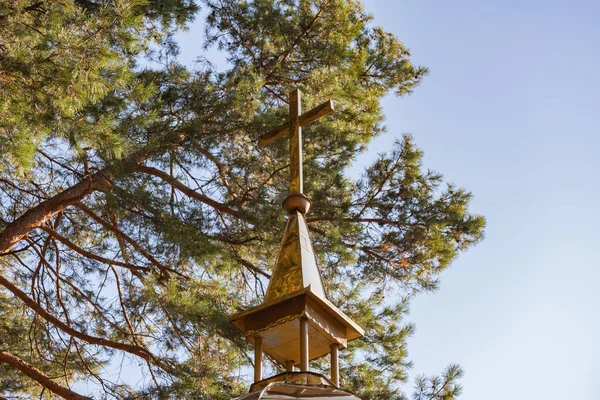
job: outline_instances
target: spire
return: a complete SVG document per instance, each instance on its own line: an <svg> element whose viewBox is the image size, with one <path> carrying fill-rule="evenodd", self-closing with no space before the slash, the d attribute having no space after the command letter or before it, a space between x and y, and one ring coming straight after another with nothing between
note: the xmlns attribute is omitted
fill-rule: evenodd
<svg viewBox="0 0 600 400"><path fill-rule="evenodd" d="M301 92L296 89L289 93L289 104L290 118L289 123L284 124L277 129L261 138L259 143L262 147L289 132L290 138L290 182L289 187L290 193L282 205L289 215L281 245L278 259L265 298L267 302L290 294L300 289L308 287L315 293L326 298L321 276L317 266L304 215L309 211L310 201L303 193L302 140L302 127L334 110L333 101L328 101L304 114L301 113Z"/></svg>
<svg viewBox="0 0 600 400"><path fill-rule="evenodd" d="M279 256L265 295L265 303L309 287L311 291L325 299L326 296L321 277L316 261L309 235L306 221L304 215L295 209L289 216L281 243Z"/></svg>
<svg viewBox="0 0 600 400"><path fill-rule="evenodd" d="M308 361L331 354L331 380L336 388L339 384L338 349L347 347L347 342L363 335L363 330L327 299L310 238L305 216L312 202L303 194L302 147L302 127L333 111L333 103L328 101L303 114L301 112L301 93L296 89L289 94L290 121L259 139L259 145L264 146L289 133L290 137L290 193L283 203L283 208L289 213L277 260L263 303L248 310L234 314L230 318L231 322L244 333L247 338L255 344L255 381L262 381L262 354L265 353L292 372L298 365L302 371L308 372Z"/></svg>

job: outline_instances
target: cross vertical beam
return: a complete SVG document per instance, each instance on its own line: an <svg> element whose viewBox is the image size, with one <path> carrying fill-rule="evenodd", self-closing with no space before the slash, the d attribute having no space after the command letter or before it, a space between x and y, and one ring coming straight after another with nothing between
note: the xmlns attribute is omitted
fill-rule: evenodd
<svg viewBox="0 0 600 400"><path fill-rule="evenodd" d="M303 193L302 147L302 127L307 125L328 114L334 111L334 105L333 101L329 100L302 114L301 99L301 93L298 89L294 89L289 94L289 110L290 116L289 121L285 123L259 138L258 145L263 147L288 134L290 138L290 193Z"/></svg>
<svg viewBox="0 0 600 400"><path fill-rule="evenodd" d="M303 181L302 158L302 130L299 118L301 114L301 95L299 89L294 89L289 94L289 108L290 118L289 122L290 144L290 193L303 193Z"/></svg>

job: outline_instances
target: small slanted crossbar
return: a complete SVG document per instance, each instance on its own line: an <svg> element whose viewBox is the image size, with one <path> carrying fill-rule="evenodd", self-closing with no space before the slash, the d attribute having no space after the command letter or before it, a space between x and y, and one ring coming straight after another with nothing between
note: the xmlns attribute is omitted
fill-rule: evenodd
<svg viewBox="0 0 600 400"><path fill-rule="evenodd" d="M301 127L305 126L325 115L334 111L334 104L332 100L329 100L299 116L299 122ZM260 137L258 141L259 146L264 147L289 133L289 122L286 122L270 132Z"/></svg>
<svg viewBox="0 0 600 400"><path fill-rule="evenodd" d="M298 89L294 89L289 94L289 109L290 113L288 122L280 126L276 129L260 138L258 143L261 147L273 142L279 138L289 134L290 138L290 194L299 194L303 196L302 146L302 127L331 112L335 109L331 100L327 101L307 112L302 113L301 100L301 94Z"/></svg>

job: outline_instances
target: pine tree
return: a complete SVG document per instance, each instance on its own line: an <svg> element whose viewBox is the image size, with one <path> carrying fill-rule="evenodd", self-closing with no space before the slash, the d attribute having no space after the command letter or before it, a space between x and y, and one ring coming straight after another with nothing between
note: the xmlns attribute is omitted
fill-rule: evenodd
<svg viewBox="0 0 600 400"><path fill-rule="evenodd" d="M301 88L307 109L328 98L336 99L336 112L305 129L305 191L315 204L307 218L328 292L336 304L367 330L365 338L352 344L341 360L343 385L366 399L405 399L401 387L407 378L406 340L414 328L403 321L411 296L436 289L439 274L460 253L483 238L484 218L468 211L470 192L444 182L441 175L423 169L421 152L408 135L375 161L357 182L342 174L372 138L384 132L381 99L392 90L400 97L414 90L428 70L412 65L409 52L395 36L374 25L358 0L204 0L207 47L214 46L228 55L229 69L219 71L206 61L191 70L177 63L173 33L193 19L198 8L192 1L19 0L0 5L0 140L2 163L0 189L0 395L84 397L229 399L247 388L241 372L248 363L249 346L227 320L230 313L258 304L266 286L285 222L279 205L286 194L289 158L285 141L259 149L257 139L285 120L287 90ZM453 399L459 392L460 367L452 365L440 376L418 379L415 399ZM110 375L109 370L125 358L135 361L150 376L145 387L132 387ZM97 382L100 393L75 394L73 383L79 380ZM147 68L138 63L145 56L164 62Z"/></svg>

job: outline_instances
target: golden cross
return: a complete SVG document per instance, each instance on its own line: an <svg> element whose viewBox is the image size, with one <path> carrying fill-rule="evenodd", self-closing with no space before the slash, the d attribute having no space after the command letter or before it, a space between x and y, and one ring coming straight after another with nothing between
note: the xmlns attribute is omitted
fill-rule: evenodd
<svg viewBox="0 0 600 400"><path fill-rule="evenodd" d="M334 110L333 102L329 100L310 110L302 114L301 107L301 94L298 89L294 89L289 94L289 106L290 118L288 123L283 124L269 133L259 138L259 146L263 147L286 135L289 131L290 137L290 193L303 193L302 154L302 127L307 125Z"/></svg>

